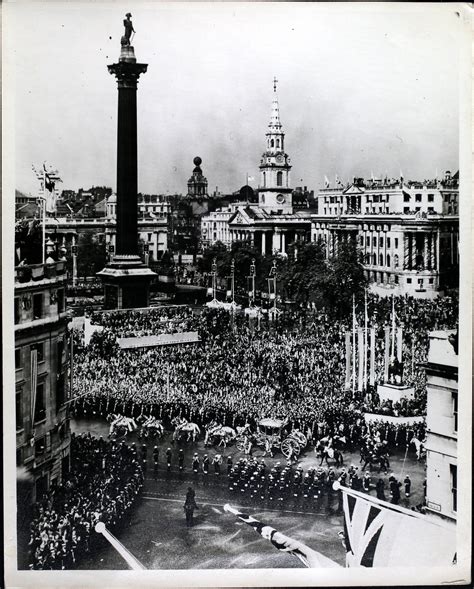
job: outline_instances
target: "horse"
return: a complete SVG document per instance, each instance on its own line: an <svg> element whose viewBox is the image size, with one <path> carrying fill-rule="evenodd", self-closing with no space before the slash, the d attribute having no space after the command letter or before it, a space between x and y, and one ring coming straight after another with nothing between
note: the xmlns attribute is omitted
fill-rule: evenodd
<svg viewBox="0 0 474 589"><path fill-rule="evenodd" d="M204 442L204 446L212 445L214 438L220 438L218 445L219 448L222 444L226 448L227 444L232 441L237 437L237 433L233 428L219 424L214 421L207 426Z"/></svg>
<svg viewBox="0 0 474 589"><path fill-rule="evenodd" d="M194 442L201 431L199 427L196 423L190 422L183 418L175 418L172 422L173 425L175 425L175 429L173 433L173 441L180 440L183 434L187 434L186 441L192 440Z"/></svg>
<svg viewBox="0 0 474 589"><path fill-rule="evenodd" d="M145 439L150 437L152 438L161 437L164 433L164 427L161 421L151 416L143 416L136 420L141 423L141 427L138 433L140 440L143 436Z"/></svg>
<svg viewBox="0 0 474 589"><path fill-rule="evenodd" d="M417 437L413 437L409 443L408 446L414 445L416 450L417 459L418 461L422 459L422 458L426 456L426 452L425 448L424 441L422 441L418 438Z"/></svg>
<svg viewBox="0 0 474 589"><path fill-rule="evenodd" d="M321 466L325 460L328 467L329 466L328 457L334 460L336 466L343 466L343 457L342 453L338 448L334 447L334 438L327 436L324 438L320 439L317 443L314 451L317 457L319 455L321 459L320 466Z"/></svg>

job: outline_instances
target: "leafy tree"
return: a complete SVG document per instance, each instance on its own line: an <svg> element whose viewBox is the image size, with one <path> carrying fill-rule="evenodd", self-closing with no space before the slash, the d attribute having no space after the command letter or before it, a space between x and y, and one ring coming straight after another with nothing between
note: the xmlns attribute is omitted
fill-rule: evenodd
<svg viewBox="0 0 474 589"><path fill-rule="evenodd" d="M334 316L342 318L347 316L351 313L353 296L355 296L356 302L362 300L367 286L367 280L364 275L361 252L357 248L355 242L350 240L340 244L336 255L329 260L327 280L325 284L325 297L327 304L327 308L331 311Z"/></svg>
<svg viewBox="0 0 474 589"><path fill-rule="evenodd" d="M23 219L16 222L15 227L15 266L24 260L26 264L38 264L42 262L42 229L40 221L35 219L31 220Z"/></svg>
<svg viewBox="0 0 474 589"><path fill-rule="evenodd" d="M104 268L106 261L105 243L99 243L94 232L90 231L80 234L78 241L78 246L77 265L78 275L88 277L93 276Z"/></svg>

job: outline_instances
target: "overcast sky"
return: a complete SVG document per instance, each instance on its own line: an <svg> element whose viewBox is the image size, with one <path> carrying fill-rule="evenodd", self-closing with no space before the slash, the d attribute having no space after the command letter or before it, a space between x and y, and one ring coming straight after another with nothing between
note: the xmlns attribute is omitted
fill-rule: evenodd
<svg viewBox="0 0 474 589"><path fill-rule="evenodd" d="M320 188L326 174L332 181L336 172L344 181L354 176L384 175L397 176L402 168L405 178L428 178L447 169L458 170L459 106L458 91L460 20L455 5L395 5L197 3L64 3L7 5L7 25L14 50L7 48L6 56L15 73L15 125L16 187L33 194L37 187L30 165L46 161L58 169L67 189L97 185L116 186L116 160L117 86L106 66L118 60L124 13L131 10L136 33L133 43L138 61L149 63L148 72L139 79L138 100L139 191L151 193L185 192L196 154L203 158L202 168L209 182L209 190L234 191L244 184L247 173L258 181L258 170L271 110L273 76L277 76L281 118L286 137L286 150L293 162L292 184Z"/></svg>

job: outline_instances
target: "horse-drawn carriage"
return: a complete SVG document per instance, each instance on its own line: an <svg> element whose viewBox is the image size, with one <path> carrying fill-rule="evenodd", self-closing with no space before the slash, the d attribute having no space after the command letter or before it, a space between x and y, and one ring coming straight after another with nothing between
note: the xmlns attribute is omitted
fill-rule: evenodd
<svg viewBox="0 0 474 589"><path fill-rule="evenodd" d="M272 455L273 450L281 450L282 454L288 459L299 456L302 449L306 446L307 442L306 436L298 430L294 430L287 436L283 438L283 430L289 421L270 418L264 418L259 421L257 432L251 433L249 427L243 428L243 431L239 432L236 443L238 450L245 451L249 441L254 446L262 447Z"/></svg>

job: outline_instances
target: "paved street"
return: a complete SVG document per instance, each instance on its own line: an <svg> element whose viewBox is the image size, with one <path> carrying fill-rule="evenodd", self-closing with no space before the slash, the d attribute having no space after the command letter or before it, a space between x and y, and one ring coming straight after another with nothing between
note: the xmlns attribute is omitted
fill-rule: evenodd
<svg viewBox="0 0 474 589"><path fill-rule="evenodd" d="M117 533L117 538L148 568L156 569L301 567L301 562L294 557L278 552L248 526L223 510L224 503L230 503L284 533L307 544L340 564L344 564L344 551L337 534L342 528L342 516L327 514L327 500L323 501L319 512L306 512L300 504L291 501L282 507L256 504L250 498L235 496L228 490L225 464L219 477L211 469L207 477L202 473L195 475L191 469L191 455L197 451L201 457L207 452L211 458L216 452L215 448L204 448L202 438L196 442L182 445L185 455L185 470L179 473L176 457L178 447L172 444L169 433L157 443L160 451L158 480L154 480L151 452L154 442L148 444L148 466L143 494L131 517ZM409 474L413 482L413 493L408 506L421 502L424 468L409 456L404 463L404 452L391 457L392 469L396 476ZM83 560L79 566L83 569L116 569L127 568L124 560L105 542L93 555ZM74 420L71 428L76 432L89 431L95 435L108 436L108 424L102 419ZM195 489L199 510L195 512L195 527L186 528L183 506L187 488L191 483ZM310 448L300 459L303 469L319 464ZM173 464L170 472L166 470L165 451L169 446L173 451ZM359 457L354 454L344 453L345 463L359 465ZM226 455L231 454L235 462L242 454L232 446L226 449ZM286 462L278 453L273 459L264 458L269 467L276 461ZM140 445L134 434L130 434L125 442L135 441ZM253 455L260 457L263 453L259 448Z"/></svg>

